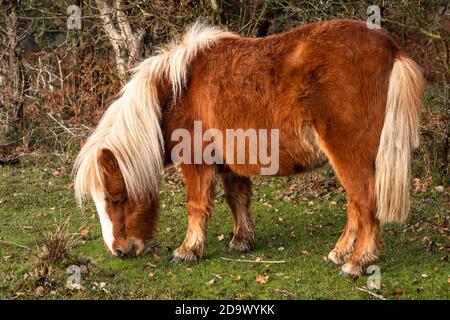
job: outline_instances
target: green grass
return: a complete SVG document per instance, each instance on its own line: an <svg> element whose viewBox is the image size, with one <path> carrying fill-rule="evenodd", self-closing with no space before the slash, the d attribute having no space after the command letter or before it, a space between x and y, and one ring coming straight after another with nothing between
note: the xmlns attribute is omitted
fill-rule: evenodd
<svg viewBox="0 0 450 320"><path fill-rule="evenodd" d="M184 207L184 189L179 173L174 172L166 180L161 193L162 213L155 241L157 246L154 252L135 259L122 260L111 257L104 249L99 224L92 204L83 212L75 205L70 178L70 167L55 156L26 156L18 166L0 168L0 298L87 299L336 299L374 299L370 295L355 288L365 288L367 276L355 280L339 277L339 267L323 264L323 258L333 246L345 221L345 195L332 176L321 175L322 178L256 179L252 206L257 234L256 249L244 255L227 251L232 227L232 218L219 187L215 211L209 222L206 255L202 261L174 265L170 263L172 251L182 242L186 227L186 215ZM384 245L378 264L381 269L382 288L373 292L389 299L448 299L450 283L449 252L449 200L448 187L444 193L437 193L432 185L413 196L413 211L406 225L388 225L383 228ZM51 272L41 275L33 251L41 244L44 234L52 232L56 225L70 216L70 232L76 233L81 229L89 227L89 233L70 250L71 257L60 262L51 264ZM81 280L85 290L70 290L66 288L66 268L73 264L85 266ZM238 259L286 260L280 264L248 263L223 260L222 257ZM255 280L258 275L268 275L268 283L262 284ZM32 251L17 246L28 246Z"/></svg>

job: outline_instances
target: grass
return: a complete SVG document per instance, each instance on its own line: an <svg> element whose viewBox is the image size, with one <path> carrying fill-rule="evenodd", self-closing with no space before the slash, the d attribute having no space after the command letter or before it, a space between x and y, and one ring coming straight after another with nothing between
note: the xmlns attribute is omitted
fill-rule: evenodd
<svg viewBox="0 0 450 320"><path fill-rule="evenodd" d="M208 244L205 258L199 263L192 262L175 265L170 264L172 251L182 242L186 228L186 215L184 207L184 190L179 174L175 172L168 176L161 191L162 213L155 241L157 245L154 251L142 257L126 260L116 259L107 254L103 246L99 223L92 204L83 213L76 205L73 196L69 165L55 155L37 155L24 157L19 165L0 168L0 299L275 299L377 299L371 295L355 288L365 288L367 276L354 280L339 277L339 267L323 264L323 257L331 250L345 222L345 194L327 170L319 178L303 177L276 179L256 179L252 206L257 234L256 248L248 254L230 253L227 248L232 228L232 219L220 186L215 211L208 225ZM406 225L388 225L383 227L384 244L378 264L381 270L381 289L372 291L388 299L449 299L450 271L448 260L450 239L449 226L449 200L448 187L439 194L432 185L423 184L414 194L412 213ZM39 257L35 254L49 236L69 217L70 222L67 233L75 241L64 258L50 264L45 271L40 270ZM78 290L65 288L69 275L66 270L71 264L81 267L81 286ZM225 260L221 257L232 259L260 260L285 260L280 264L250 263ZM264 276L268 283L256 282L257 276Z"/></svg>

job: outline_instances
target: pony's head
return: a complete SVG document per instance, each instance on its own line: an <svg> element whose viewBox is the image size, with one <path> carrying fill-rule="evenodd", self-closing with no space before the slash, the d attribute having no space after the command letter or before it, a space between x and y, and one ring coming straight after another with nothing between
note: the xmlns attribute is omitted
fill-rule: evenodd
<svg viewBox="0 0 450 320"><path fill-rule="evenodd" d="M147 246L149 240L152 238L158 215L159 205L158 198L151 195L143 199L136 200L129 195L126 188L125 181L116 159L112 152L107 149L102 149L98 161L99 169L103 179L103 188L92 194L98 213L100 219L103 237L105 246L109 252L118 257L131 257L136 256L143 252Z"/></svg>
<svg viewBox="0 0 450 320"><path fill-rule="evenodd" d="M163 140L159 122L160 117L157 97L152 93L156 91L152 86L152 79L147 73L138 70L131 81L124 88L121 95L107 110L95 130L83 146L75 162L74 171L76 175L75 184L75 191L78 201L82 205L86 197L94 200L101 225L104 242L109 252L116 256L122 257L139 255L144 250L148 241L152 237L158 214L158 192L159 182L164 169L163 160Z"/></svg>
<svg viewBox="0 0 450 320"><path fill-rule="evenodd" d="M109 251L116 256L137 255L143 251L147 241L151 238L158 215L158 190L160 179L164 170L164 142L161 126L161 102L169 93L176 99L181 96L181 91L186 87L188 68L199 52L208 48L222 38L239 38L235 34L224 32L218 29L204 26L197 23L191 27L180 41L176 41L159 50L159 54L143 61L134 70L133 77L123 88L120 96L107 110L93 133L83 146L75 162L74 171L76 175L75 184L75 192L80 205L86 197L91 197L96 205L101 224L104 241Z"/></svg>

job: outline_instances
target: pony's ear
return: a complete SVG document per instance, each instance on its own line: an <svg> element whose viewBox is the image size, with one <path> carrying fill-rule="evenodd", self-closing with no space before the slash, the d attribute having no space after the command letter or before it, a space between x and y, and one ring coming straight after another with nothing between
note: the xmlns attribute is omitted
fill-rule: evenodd
<svg viewBox="0 0 450 320"><path fill-rule="evenodd" d="M108 149L102 149L101 152L99 159L99 162L101 166L108 175L111 175L120 172L119 168L118 163L113 153Z"/></svg>

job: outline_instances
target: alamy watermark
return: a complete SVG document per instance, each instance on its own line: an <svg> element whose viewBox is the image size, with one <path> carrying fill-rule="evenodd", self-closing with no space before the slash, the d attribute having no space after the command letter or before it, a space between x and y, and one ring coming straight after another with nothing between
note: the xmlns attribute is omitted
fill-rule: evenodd
<svg viewBox="0 0 450 320"><path fill-rule="evenodd" d="M75 29L80 30L81 28L81 9L79 6L75 5L71 5L67 7L67 15L69 16L67 19L67 29L69 30L73 30Z"/></svg>
<svg viewBox="0 0 450 320"><path fill-rule="evenodd" d="M371 290L376 289L378 290L381 289L381 270L379 266L377 265L371 265L367 267L366 273L370 275L367 279L366 284L367 289Z"/></svg>
<svg viewBox="0 0 450 320"><path fill-rule="evenodd" d="M189 130L181 128L172 131L171 140L178 142L173 148L171 152L171 158L174 164L225 164L243 164L254 165L259 164L263 167L259 170L261 175L275 175L279 169L279 129L226 129L224 135L221 130L212 128L203 132L203 128L202 121L194 121L193 137Z"/></svg>
<svg viewBox="0 0 450 320"><path fill-rule="evenodd" d="M67 288L71 290L78 290L83 288L81 284L81 271L80 267L75 265L71 265L66 269L66 273L68 273L69 277L67 278L66 287Z"/></svg>
<svg viewBox="0 0 450 320"><path fill-rule="evenodd" d="M379 6L375 5L371 5L367 7L366 13L368 16L366 23L368 29L381 29L381 11Z"/></svg>

